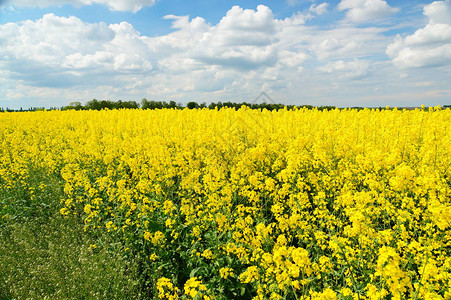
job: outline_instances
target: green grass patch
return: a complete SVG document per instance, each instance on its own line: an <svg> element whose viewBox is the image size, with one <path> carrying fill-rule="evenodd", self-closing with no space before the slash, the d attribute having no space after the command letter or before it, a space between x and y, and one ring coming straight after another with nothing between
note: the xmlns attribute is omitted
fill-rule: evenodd
<svg viewBox="0 0 451 300"><path fill-rule="evenodd" d="M59 202L63 196L62 183L57 176L46 176L39 172L33 172L25 184L14 189L5 190L0 188L0 201L4 209L0 225L0 299L135 299L140 298L139 277L135 263L122 256L123 251L109 251L107 247L92 246L102 240L104 245L109 243L106 236L93 236L83 232L83 225L77 217L64 217L59 212L60 206Z"/></svg>

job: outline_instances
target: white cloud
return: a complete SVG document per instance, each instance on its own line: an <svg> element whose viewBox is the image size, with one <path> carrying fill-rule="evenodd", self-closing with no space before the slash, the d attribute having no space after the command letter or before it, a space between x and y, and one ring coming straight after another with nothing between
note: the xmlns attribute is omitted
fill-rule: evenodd
<svg viewBox="0 0 451 300"><path fill-rule="evenodd" d="M330 62L323 66L319 68L319 71L330 74L337 74L339 79L360 79L368 75L369 67L370 65L368 61L355 59L355 60L347 62L341 60L333 62Z"/></svg>
<svg viewBox="0 0 451 300"><path fill-rule="evenodd" d="M276 24L272 12L267 6L259 5L256 11L249 9L243 9L237 6L232 7L214 29L215 42L227 46L242 45L265 46L271 44L274 40L273 36L276 32Z"/></svg>
<svg viewBox="0 0 451 300"><path fill-rule="evenodd" d="M328 5L330 4L326 3L322 3L318 5L314 4L312 4L309 9L309 12L312 13L319 15L325 14L327 11Z"/></svg>
<svg viewBox="0 0 451 300"><path fill-rule="evenodd" d="M173 50L173 55L177 56L190 57L204 64L240 69L251 69L273 65L277 62L278 56L277 41L278 25L270 9L260 4L256 10L246 9L236 6L232 7L216 26L207 25L205 20L198 17L190 21L187 16L177 16L169 15L164 18L174 20L172 27L180 30L167 35L151 39L148 44L154 51L159 52L164 49L166 53L168 48Z"/></svg>
<svg viewBox="0 0 451 300"><path fill-rule="evenodd" d="M348 53L358 48L359 44L354 40L348 40L348 41L331 37L327 38L315 45L315 51L317 56L319 60L327 59L336 55L343 55L344 53Z"/></svg>
<svg viewBox="0 0 451 300"><path fill-rule="evenodd" d="M314 15L320 14L328 6L320 4L311 7L311 12L298 13L288 18L278 19L268 7L262 5L254 9L246 9L236 6L231 8L218 23L210 24L202 17L166 15L166 19L171 20L173 31L167 34L152 37L141 34L130 23L124 22L116 24L89 23L75 17L59 17L52 14L45 15L39 20L0 25L0 106L5 106L6 96L12 101L21 101L20 106L26 106L26 99L34 99L47 106L61 106L77 100L82 102L92 99L129 99L138 100L144 97L157 100L171 100L185 102L189 99L200 102L231 100L235 101L252 100L264 90L275 100L296 104L341 104L352 103L357 106L362 93L370 94L378 87L386 87L395 80L402 80L397 73L388 79L388 74L395 69L384 53L392 39L386 32L387 28L366 26L340 22L327 27L311 26L306 22ZM445 17L434 12L428 13L433 21L420 31L408 37L398 37L401 41L400 47L393 46L395 56L407 46L414 50L434 44L442 54L430 51L431 59L445 55L449 37L446 24L437 22ZM418 72L414 82L430 82L430 75ZM441 82L447 82L449 75L441 72ZM435 34L428 34L433 26Z"/></svg>
<svg viewBox="0 0 451 300"><path fill-rule="evenodd" d="M59 6L67 4L69 5L73 5L77 7L95 4L99 4L107 6L110 10L123 12L127 11L136 13L138 11L147 6L153 6L157 0L19 0L9 1L7 0L6 3L11 3L11 5L18 7L41 7Z"/></svg>
<svg viewBox="0 0 451 300"><path fill-rule="evenodd" d="M26 21L21 24L9 23L0 26L0 52L4 53L0 61L10 72L12 78L25 81L30 85L39 86L63 86L82 83L86 80L83 76L114 72L118 74L141 73L152 69L148 48L145 42L146 38L140 36L131 25L125 22L108 26L104 23L86 23L75 17L59 17L52 14L47 14L37 21Z"/></svg>
<svg viewBox="0 0 451 300"><path fill-rule="evenodd" d="M283 66L291 68L292 67L300 67L302 63L306 61L309 57L307 54L301 52L297 52L285 50L282 50L279 54L279 63Z"/></svg>
<svg viewBox="0 0 451 300"><path fill-rule="evenodd" d="M435 1L430 4L425 6L424 9L424 14L429 17L429 22L432 24L451 24L451 1L449 0L445 0L447 1Z"/></svg>
<svg viewBox="0 0 451 300"><path fill-rule="evenodd" d="M418 29L415 33L404 38L399 35L395 38L394 42L389 45L386 50L386 54L392 59L395 66L401 69L424 67L430 67L447 65L451 64L451 1L436 1L424 7L424 14L429 17L429 22L425 27Z"/></svg>
<svg viewBox="0 0 451 300"><path fill-rule="evenodd" d="M155 37L144 36L135 30L132 25L126 22L108 25L104 23L86 23L76 17L59 17L49 13L35 21L28 20L22 23L11 23L0 25L0 65L5 69L10 71L9 77L28 86L38 88L66 88L78 86L93 88L97 86L107 86L140 89L158 87L160 92L187 91L197 89L209 91L213 89L223 90L225 85L232 85L250 71L268 68L299 70L308 56L300 49L287 49L281 44L279 35L285 26L298 26L297 15L282 21L275 19L269 7L259 5L256 10L244 9L236 6L230 9L217 25L209 25L201 16L190 20L187 16L168 15L164 18L173 20L172 27L177 30L169 34ZM141 76L142 85L132 84L136 76ZM215 78L219 79L217 84L208 83ZM254 83L257 90L260 83Z"/></svg>
<svg viewBox="0 0 451 300"><path fill-rule="evenodd" d="M374 55L385 51L386 45L388 40L383 35L384 29L373 27L362 28L345 26L344 27L331 29L326 31L318 32L312 36L309 48L316 56L320 60L328 60L332 59L336 60L341 59L352 59L356 57L360 57Z"/></svg>
<svg viewBox="0 0 451 300"><path fill-rule="evenodd" d="M367 23L372 22L378 19L386 17L395 12L399 11L399 8L394 8L387 4L386 0L341 0L337 7L340 10L347 10L346 15L347 20L358 23Z"/></svg>
<svg viewBox="0 0 451 300"><path fill-rule="evenodd" d="M272 12L270 8L266 6L262 5L258 5L256 11L251 9L243 9L238 6L233 6L226 14L222 19L218 25L218 27L226 29L233 29L257 31L269 31L273 30L274 24L273 26L274 21Z"/></svg>

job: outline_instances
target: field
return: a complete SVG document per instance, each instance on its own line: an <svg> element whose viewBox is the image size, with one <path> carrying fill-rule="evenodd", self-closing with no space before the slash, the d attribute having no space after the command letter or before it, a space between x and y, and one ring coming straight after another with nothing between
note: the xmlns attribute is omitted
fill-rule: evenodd
<svg viewBox="0 0 451 300"><path fill-rule="evenodd" d="M268 111L243 109L52 111L0 114L0 299L48 298L63 299L101 298L192 299L451 299L451 111L438 108L408 110L338 110L323 111L303 109Z"/></svg>

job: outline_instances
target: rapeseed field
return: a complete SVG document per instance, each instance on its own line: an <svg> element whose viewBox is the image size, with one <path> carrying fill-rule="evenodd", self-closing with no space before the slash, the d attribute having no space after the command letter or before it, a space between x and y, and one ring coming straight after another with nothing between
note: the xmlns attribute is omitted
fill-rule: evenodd
<svg viewBox="0 0 451 300"><path fill-rule="evenodd" d="M270 111L253 110L243 107L238 109L58 111L0 114L0 191L26 189L32 200L36 187L26 186L31 170L58 176L62 181L64 194L59 203L61 215L79 218L86 234L106 234L123 247L112 247L99 240L89 246L90 250L117 249L125 259L138 261L141 284L147 288L143 298L161 299L451 299L451 111L438 108L407 110L390 109L338 110L325 111L302 109ZM5 201L0 208L1 223L15 216ZM44 183L37 189L47 189Z"/></svg>

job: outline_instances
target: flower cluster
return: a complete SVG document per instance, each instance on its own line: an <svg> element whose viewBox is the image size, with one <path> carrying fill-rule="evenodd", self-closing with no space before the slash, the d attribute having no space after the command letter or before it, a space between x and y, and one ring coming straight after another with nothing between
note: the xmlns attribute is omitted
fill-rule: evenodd
<svg viewBox="0 0 451 300"><path fill-rule="evenodd" d="M428 299L451 299L451 109L407 110L352 109L324 111L301 109L272 111L243 109L77 111L21 113L0 114L0 188L12 190L23 184L31 170L59 174L64 181L65 198L61 200L61 214L82 216L87 231L105 231L129 249L125 255L142 258L145 282L151 286L154 298L167 299ZM8 216L8 203L2 203L0 209L1 218Z"/></svg>

